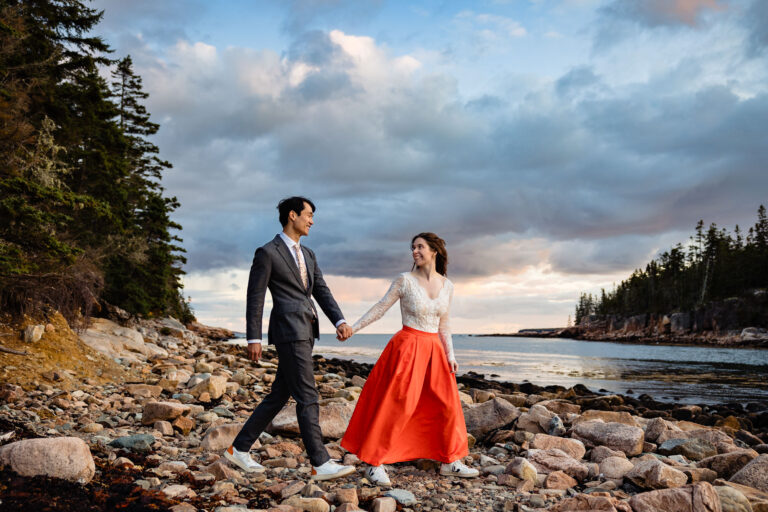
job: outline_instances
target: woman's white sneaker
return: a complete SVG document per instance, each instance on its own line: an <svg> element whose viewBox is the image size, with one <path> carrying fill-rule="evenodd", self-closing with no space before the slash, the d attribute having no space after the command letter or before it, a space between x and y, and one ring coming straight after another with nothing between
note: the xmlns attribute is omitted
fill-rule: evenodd
<svg viewBox="0 0 768 512"><path fill-rule="evenodd" d="M224 453L224 457L231 462L247 472L260 473L265 472L265 467L258 463L251 458L249 452L241 452L237 450L231 445Z"/></svg>
<svg viewBox="0 0 768 512"><path fill-rule="evenodd" d="M391 485L391 482L386 471L383 466L379 465L380 466L371 466L366 469L365 476L373 483L380 485Z"/></svg>
<svg viewBox="0 0 768 512"><path fill-rule="evenodd" d="M329 480L349 475L355 472L355 468L352 466L341 465L333 460L329 460L319 466L313 466L311 474L311 480Z"/></svg>
<svg viewBox="0 0 768 512"><path fill-rule="evenodd" d="M471 478L476 477L480 474L478 470L468 467L458 460L449 464L442 463L440 471L440 474L444 476L450 476L466 478Z"/></svg>

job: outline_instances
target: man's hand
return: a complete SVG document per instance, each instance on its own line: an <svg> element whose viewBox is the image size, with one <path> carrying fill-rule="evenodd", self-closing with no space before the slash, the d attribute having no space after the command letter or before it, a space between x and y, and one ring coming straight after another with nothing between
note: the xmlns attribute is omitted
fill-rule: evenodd
<svg viewBox="0 0 768 512"><path fill-rule="evenodd" d="M350 338L353 334L352 328L345 322L337 327L336 333L338 341L345 341Z"/></svg>
<svg viewBox="0 0 768 512"><path fill-rule="evenodd" d="M247 351L248 357L251 361L258 362L262 354L262 347L261 343L249 343L247 347Z"/></svg>
<svg viewBox="0 0 768 512"><path fill-rule="evenodd" d="M451 373L456 374L459 368L459 367L458 363L455 361L451 361L450 360L449 365L451 369Z"/></svg>

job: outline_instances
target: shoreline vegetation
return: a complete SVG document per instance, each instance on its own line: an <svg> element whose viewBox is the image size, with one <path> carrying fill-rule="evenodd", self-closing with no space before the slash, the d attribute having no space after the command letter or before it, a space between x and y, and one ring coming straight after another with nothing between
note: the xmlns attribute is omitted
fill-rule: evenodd
<svg viewBox="0 0 768 512"><path fill-rule="evenodd" d="M441 478L435 461L417 460L390 465L393 488L376 487L362 477L363 464L338 445L372 365L314 355L315 377L320 397L320 426L332 456L359 467L357 475L322 483L309 481L309 462L300 440L294 405L279 413L252 452L268 468L264 475L244 474L219 457L275 379L276 353L268 345L259 364L248 361L242 348L228 343L235 333L192 323L185 325L171 318L149 320L116 314L109 318L94 318L88 328L76 334L59 313L18 325L0 324L5 345L28 354L0 353L0 488L4 494L0 510L35 508L87 511L129 510L214 511L355 511L537 511L605 510L611 512L729 510L768 511L768 402L689 405L661 402L648 395L630 396L596 392L581 385L567 387L493 381L473 372L457 375L471 452L464 462L481 471L479 479ZM680 509L680 503L692 503L694 498L704 505ZM744 508L728 508L733 501Z"/></svg>

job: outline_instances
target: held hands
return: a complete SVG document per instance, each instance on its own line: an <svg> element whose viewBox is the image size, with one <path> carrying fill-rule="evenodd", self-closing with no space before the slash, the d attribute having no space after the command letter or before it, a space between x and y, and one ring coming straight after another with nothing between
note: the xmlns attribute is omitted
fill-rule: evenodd
<svg viewBox="0 0 768 512"><path fill-rule="evenodd" d="M344 342L354 334L352 329L347 323L343 323L338 326L336 332L338 341Z"/></svg>
<svg viewBox="0 0 768 512"><path fill-rule="evenodd" d="M257 363L262 354L262 347L261 343L250 343L247 347L247 351L248 359Z"/></svg>

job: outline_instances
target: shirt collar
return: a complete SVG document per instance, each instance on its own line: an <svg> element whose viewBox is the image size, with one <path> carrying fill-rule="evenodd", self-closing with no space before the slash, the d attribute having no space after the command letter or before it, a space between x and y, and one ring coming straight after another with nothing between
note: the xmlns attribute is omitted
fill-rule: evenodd
<svg viewBox="0 0 768 512"><path fill-rule="evenodd" d="M280 232L279 236L280 236L282 240L286 243L289 249L294 250L294 246L299 245L301 245L300 244L296 242L288 236L283 232Z"/></svg>

